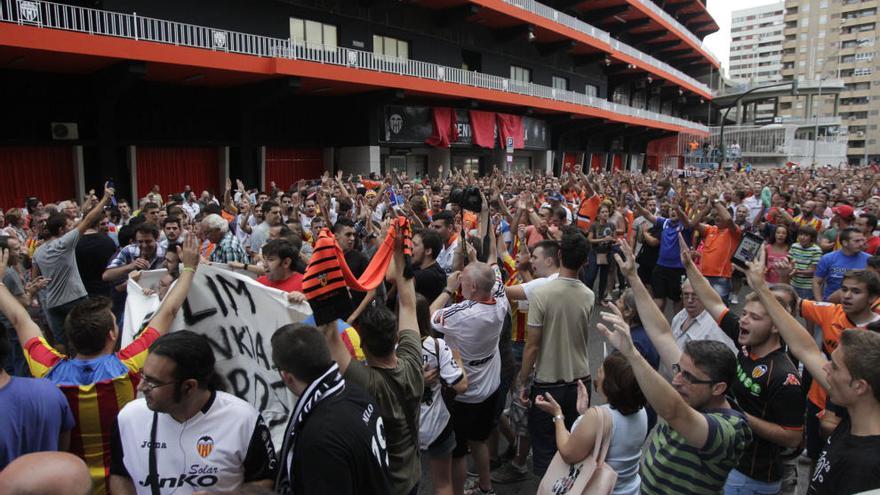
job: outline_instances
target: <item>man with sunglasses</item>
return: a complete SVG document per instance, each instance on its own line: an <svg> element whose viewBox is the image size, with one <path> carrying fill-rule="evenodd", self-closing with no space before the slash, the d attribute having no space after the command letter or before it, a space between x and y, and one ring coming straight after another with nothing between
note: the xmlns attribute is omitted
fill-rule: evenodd
<svg viewBox="0 0 880 495"><path fill-rule="evenodd" d="M625 257L615 254L617 264L632 286L640 318L661 358L661 364L674 372L671 384L644 359L634 345L627 326L614 305L606 305L613 313L604 313L599 328L609 342L623 354L632 366L637 381L648 402L661 419L648 441L648 446L643 455L641 493L648 494L672 494L721 493L729 474L736 466L752 440L753 433L746 416L727 400L729 390L736 380L737 364L735 354L724 344L715 340L690 340L680 348L673 337L671 328L659 307L654 303L636 271L633 252L624 240L618 244Z"/></svg>
<svg viewBox="0 0 880 495"><path fill-rule="evenodd" d="M39 327L30 318L27 311L4 285L0 284L0 308L12 324L23 347L32 376L39 378L47 378L61 389L71 406L77 425L71 439L71 452L85 460L95 485L94 493L99 495L108 493L109 486L110 434L115 416L122 406L135 399L135 390L140 380L139 373L145 362L149 346L169 329L176 313L184 302L199 262L198 244L194 236L189 236L181 251L181 257L184 265L178 282L142 332L131 344L116 352L119 330L108 298L87 299L72 308L65 324L68 339L76 353L72 358L59 353L45 341ZM0 280L5 269L6 250L0 250Z"/></svg>

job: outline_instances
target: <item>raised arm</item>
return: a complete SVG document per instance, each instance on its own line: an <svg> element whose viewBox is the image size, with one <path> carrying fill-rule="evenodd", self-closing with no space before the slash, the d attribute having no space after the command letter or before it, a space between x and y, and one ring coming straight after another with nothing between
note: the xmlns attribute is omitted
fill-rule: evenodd
<svg viewBox="0 0 880 495"><path fill-rule="evenodd" d="M680 361L681 352L672 335L671 327L659 307L654 303L651 295L637 274L632 249L625 241L618 241L618 245L627 259L623 259L616 252L614 256L620 270L626 277L632 287L639 317L652 342L657 350L663 364L669 368Z"/></svg>
<svg viewBox="0 0 880 495"><path fill-rule="evenodd" d="M165 333L169 330L177 312L187 298L200 258L198 241L195 235L187 235L182 246L178 248L181 260L184 266L176 283L150 321L148 325L158 331L160 335Z"/></svg>
<svg viewBox="0 0 880 495"><path fill-rule="evenodd" d="M692 446L701 449L705 446L709 432L709 425L706 417L688 405L677 391L642 357L633 344L628 325L617 315L610 313L602 313L603 322L597 325L600 331L613 346L618 349L631 365L636 379L647 401L658 414Z"/></svg>
<svg viewBox="0 0 880 495"><path fill-rule="evenodd" d="M114 189L109 187L108 188L108 183L105 183L103 196L99 203L88 212L80 223L76 227L80 234L81 235L93 225L104 212L104 207L107 205L114 194Z"/></svg>
<svg viewBox="0 0 880 495"><path fill-rule="evenodd" d="M644 217L652 224L656 224L657 217L651 212L646 209L638 202L634 202L633 205L636 213L640 216Z"/></svg>
<svg viewBox="0 0 880 495"><path fill-rule="evenodd" d="M747 264L748 268L745 272L748 283L758 296L772 320L782 339L788 346L789 350L797 359L801 361L816 381L827 390L829 385L823 368L828 361L823 355L812 336L777 300L771 291L764 277L765 267L765 250L761 248L755 260Z"/></svg>
<svg viewBox="0 0 880 495"><path fill-rule="evenodd" d="M401 243L396 250L394 255L396 268L395 278L398 295L398 333L407 330L419 330L416 309L416 294L414 286L414 277L406 278L404 274L404 257Z"/></svg>
<svg viewBox="0 0 880 495"><path fill-rule="evenodd" d="M2 282L8 267L9 253L8 249L2 248L0 251L0 309L10 322L15 329L20 345L24 346L31 339L42 335L40 330L36 323L31 319L25 307L12 295L8 289Z"/></svg>
<svg viewBox="0 0 880 495"><path fill-rule="evenodd" d="M724 303L722 299L712 287L708 280L704 277L695 264L690 254L690 249L687 245L681 233L678 233L681 262L685 268L688 280L697 296L705 308L716 322L717 322L728 308Z"/></svg>

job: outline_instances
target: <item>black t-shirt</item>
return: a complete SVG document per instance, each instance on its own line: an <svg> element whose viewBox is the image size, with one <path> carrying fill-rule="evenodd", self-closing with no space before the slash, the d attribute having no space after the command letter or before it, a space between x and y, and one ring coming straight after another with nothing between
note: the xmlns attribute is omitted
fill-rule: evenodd
<svg viewBox="0 0 880 495"><path fill-rule="evenodd" d="M803 429L804 422L805 396L798 371L783 348L779 348L762 357L757 357L740 351L737 356L737 378L732 385L732 391L737 402L744 412L787 429L798 430ZM782 468L779 454L783 447L755 434L751 443L742 455L736 469L755 480L766 482L774 482L782 479ZM739 318L728 311L722 317L720 326L735 342L739 332Z"/></svg>
<svg viewBox="0 0 880 495"><path fill-rule="evenodd" d="M354 249L344 254L345 261L352 273L356 278L361 276L366 269L369 263L368 258L361 251ZM366 295L366 293L353 290L349 290L352 298L353 309L360 305Z"/></svg>
<svg viewBox="0 0 880 495"><path fill-rule="evenodd" d="M880 488L880 435L868 436L855 436L851 434L851 421L848 417L838 425L823 448L816 466L808 491L808 495L847 495Z"/></svg>
<svg viewBox="0 0 880 495"><path fill-rule="evenodd" d="M444 270L436 262L426 268L414 270L414 279L415 289L417 293L421 294L431 303L441 294L447 283L447 276Z"/></svg>
<svg viewBox="0 0 880 495"><path fill-rule="evenodd" d="M391 492L387 476L388 465L384 427L378 409L364 389L347 379L344 391L335 397L319 402L303 424L297 436L292 464L294 472L293 493L297 495L323 495L327 494L342 495L385 495ZM285 463L286 455L282 453L281 461Z"/></svg>
<svg viewBox="0 0 880 495"><path fill-rule="evenodd" d="M112 283L107 283L102 280L103 273L117 249L112 239L105 234L99 233L92 233L80 237L75 249L75 254L79 273L86 290L90 296L109 296Z"/></svg>
<svg viewBox="0 0 880 495"><path fill-rule="evenodd" d="M607 237L613 237L615 232L615 226L609 223L603 224L594 223L590 227L590 231L593 235L594 240ZM597 244L592 245L597 254L606 254L610 252L612 244L612 242L602 242Z"/></svg>

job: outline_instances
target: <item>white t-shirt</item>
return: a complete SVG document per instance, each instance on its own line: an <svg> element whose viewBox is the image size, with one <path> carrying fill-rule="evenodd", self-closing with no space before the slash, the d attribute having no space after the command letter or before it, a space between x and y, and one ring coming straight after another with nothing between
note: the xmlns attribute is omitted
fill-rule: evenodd
<svg viewBox="0 0 880 495"><path fill-rule="evenodd" d="M501 365L498 350L499 339L503 323L510 306L505 294L500 272L496 264L493 268L496 279L492 294L493 298L490 302L464 301L436 311L432 316L432 325L435 331L444 333L447 343L461 353L462 362L468 379L468 388L466 392L456 396L456 400L465 403L480 403L493 394L500 384L500 371Z"/></svg>
<svg viewBox="0 0 880 495"><path fill-rule="evenodd" d="M449 246L444 246L444 247L439 254L436 259L437 262L444 271L448 274L452 273L454 254L455 250L459 249L460 238L456 238Z"/></svg>
<svg viewBox="0 0 880 495"><path fill-rule="evenodd" d="M529 308L529 302L535 289L542 286L548 282L558 278L558 271L546 277L537 278L527 282L524 282L521 286L524 292L526 299L524 300L517 301L519 310L522 311L527 312Z"/></svg>
<svg viewBox="0 0 880 495"><path fill-rule="evenodd" d="M187 495L197 491L235 491L243 482L264 479L273 479L277 471L277 462L270 434L258 411L248 403L228 393L217 392L201 411L184 423L179 423L168 414L159 413L155 441L156 462L161 494ZM114 446L111 473L125 475L131 479L139 495L151 495L151 485L147 484L149 473L149 446L154 413L148 408L144 399L138 399L127 404L118 414L118 431L114 431Z"/></svg>
<svg viewBox="0 0 880 495"><path fill-rule="evenodd" d="M450 418L450 414L441 396L442 383L451 386L456 384L465 377L457 364L451 351L443 339L436 339L436 345L434 337L426 337L422 342L422 352L423 362L428 370L439 369L439 380L430 387L426 387L420 407L420 424L419 441L421 450L425 450L433 443L446 427Z"/></svg>

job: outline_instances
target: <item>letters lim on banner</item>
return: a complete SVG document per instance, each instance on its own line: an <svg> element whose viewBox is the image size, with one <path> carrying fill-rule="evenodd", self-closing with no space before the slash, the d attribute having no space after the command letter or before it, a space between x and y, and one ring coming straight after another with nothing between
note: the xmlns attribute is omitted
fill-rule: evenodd
<svg viewBox="0 0 880 495"><path fill-rule="evenodd" d="M250 403L261 412L270 429L275 447L280 448L288 416L293 405L294 395L287 390L272 363L270 339L276 329L286 324L303 321L312 312L307 304L289 304L283 291L263 286L247 275L209 265L200 265L186 301L176 316L170 331L187 329L204 335L208 338L217 360L217 370L226 380L229 392ZM122 341L122 346L127 345L144 327L160 304L157 295L145 296L141 285L129 278ZM139 282L148 288L164 274L165 270L143 272Z"/></svg>

